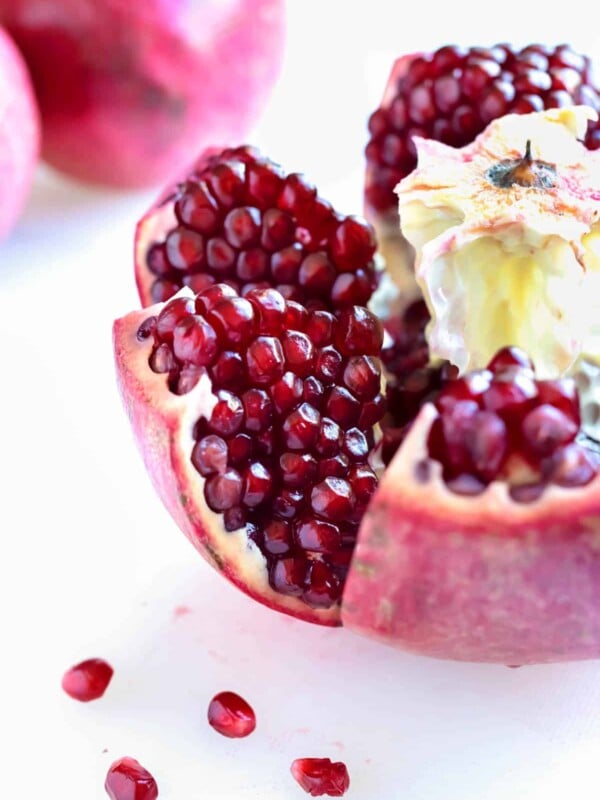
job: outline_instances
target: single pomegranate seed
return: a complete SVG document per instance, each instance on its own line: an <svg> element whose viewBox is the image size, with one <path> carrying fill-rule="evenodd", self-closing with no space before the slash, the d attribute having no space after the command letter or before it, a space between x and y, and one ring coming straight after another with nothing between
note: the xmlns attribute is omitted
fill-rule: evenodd
<svg viewBox="0 0 600 800"><path fill-rule="evenodd" d="M279 520L273 520L264 527L263 535L264 547L268 553L279 556L287 554L291 549L291 544L292 540L290 523Z"/></svg>
<svg viewBox="0 0 600 800"><path fill-rule="evenodd" d="M242 400L245 416L245 426L247 431L257 433L264 431L269 427L272 419L272 404L268 394L263 389L252 388L243 393Z"/></svg>
<svg viewBox="0 0 600 800"><path fill-rule="evenodd" d="M196 443L192 451L191 459L193 464L200 474L206 477L216 473L224 473L227 468L228 451L227 444L221 437L214 435L208 435Z"/></svg>
<svg viewBox="0 0 600 800"><path fill-rule="evenodd" d="M283 482L288 486L302 488L314 481L318 471L318 464L314 457L308 454L303 454L291 452L286 452L281 455L279 462L282 474Z"/></svg>
<svg viewBox="0 0 600 800"><path fill-rule="evenodd" d="M318 466L318 477L321 479L332 477L346 478L350 467L350 462L347 456L342 453L339 453L334 456L321 460Z"/></svg>
<svg viewBox="0 0 600 800"><path fill-rule="evenodd" d="M197 296L195 302L197 314L205 315L209 312L224 300L237 297L236 291L230 286L222 283L212 285L200 292Z"/></svg>
<svg viewBox="0 0 600 800"><path fill-rule="evenodd" d="M242 426L244 419L244 409L241 400L235 395L227 391L221 390L218 394L218 400L213 409L209 423L209 427L212 432L226 438L239 432Z"/></svg>
<svg viewBox="0 0 600 800"><path fill-rule="evenodd" d="M340 353L332 345L321 349L317 354L315 365L315 374L317 378L326 383L334 382L338 379L341 369L343 359Z"/></svg>
<svg viewBox="0 0 600 800"><path fill-rule="evenodd" d="M470 462L478 475L486 482L496 479L504 460L508 446L508 433L505 422L494 412L480 411L475 414L467 431L465 443Z"/></svg>
<svg viewBox="0 0 600 800"><path fill-rule="evenodd" d="M200 268L204 259L204 238L199 234L186 228L180 227L169 233L165 242L166 252L166 256L170 265L175 269L185 271L189 271Z"/></svg>
<svg viewBox="0 0 600 800"><path fill-rule="evenodd" d="M378 318L364 307L354 306L341 312L334 336L334 342L339 351L344 355L351 356L357 354L378 355L381 350L383 339L383 327Z"/></svg>
<svg viewBox="0 0 600 800"><path fill-rule="evenodd" d="M204 235L209 235L215 232L221 219L217 204L204 183L188 182L183 188L175 204L175 214L180 222Z"/></svg>
<svg viewBox="0 0 600 800"><path fill-rule="evenodd" d="M263 464L259 462L255 462L249 466L244 476L244 488L243 501L246 507L252 508L265 502L271 493L273 481L272 476Z"/></svg>
<svg viewBox="0 0 600 800"><path fill-rule="evenodd" d="M314 346L307 334L297 331L288 331L283 335L282 340L286 362L288 367L298 375L303 377L311 373L313 369L313 362L315 354Z"/></svg>
<svg viewBox="0 0 600 800"><path fill-rule="evenodd" d="M294 536L297 543L302 549L321 553L328 553L337 551L341 545L341 535L338 527L332 524L317 519L309 518L298 522L294 525Z"/></svg>
<svg viewBox="0 0 600 800"><path fill-rule="evenodd" d="M155 800L158 796L158 786L153 776L136 760L130 757L124 757L114 762L109 769L105 781L105 789L111 800Z"/></svg>
<svg viewBox="0 0 600 800"><path fill-rule="evenodd" d="M253 306L247 299L239 297L223 299L207 315L207 320L217 333L221 342L234 348L238 348L247 344L255 332L256 323Z"/></svg>
<svg viewBox="0 0 600 800"><path fill-rule="evenodd" d="M151 273L159 277L169 277L174 270L168 260L164 243L155 243L149 249L146 258L148 267Z"/></svg>
<svg viewBox="0 0 600 800"><path fill-rule="evenodd" d="M598 465L590 453L578 444L572 443L561 448L554 453L549 465L548 476L551 481L561 486L568 487L575 487L587 485L598 473Z"/></svg>
<svg viewBox="0 0 600 800"><path fill-rule="evenodd" d="M375 234L370 225L363 220L355 217L347 217L337 226L330 243L332 257L338 269L344 271L353 269L362 263L369 262L375 253L376 247Z"/></svg>
<svg viewBox="0 0 600 800"><path fill-rule="evenodd" d="M312 561L308 569L306 580L306 587L302 595L305 602L314 608L330 608L334 603L339 601L341 593L341 584L333 569L321 561Z"/></svg>
<svg viewBox="0 0 600 800"><path fill-rule="evenodd" d="M285 311L285 302L280 293L272 289L254 289L246 295L246 299L252 304L258 317L258 329L261 334L278 336L282 331Z"/></svg>
<svg viewBox="0 0 600 800"><path fill-rule="evenodd" d="M573 441L578 431L578 425L558 408L548 404L541 404L527 414L523 420L521 428L526 448L536 456L548 456L559 446Z"/></svg>
<svg viewBox="0 0 600 800"><path fill-rule="evenodd" d="M216 164L207 174L206 179L210 187L211 192L216 199L221 208L228 209L240 204L243 200L245 192L245 166L242 162L232 160Z"/></svg>
<svg viewBox="0 0 600 800"><path fill-rule="evenodd" d="M156 348L152 353L149 359L149 367L156 373L163 374L169 372L175 368L177 363L175 357L168 344L164 343Z"/></svg>
<svg viewBox="0 0 600 800"><path fill-rule="evenodd" d="M283 558L274 562L271 568L269 577L271 585L275 590L285 595L298 596L302 596L307 565L304 559L296 558Z"/></svg>
<svg viewBox="0 0 600 800"><path fill-rule="evenodd" d="M242 384L244 377L244 363L240 354L232 351L223 351L217 358L210 370L212 378L216 385L229 389L236 389Z"/></svg>
<svg viewBox="0 0 600 800"><path fill-rule="evenodd" d="M321 347L330 344L332 335L334 319L333 315L329 312L325 311L315 311L310 316L306 328L306 334L315 347Z"/></svg>
<svg viewBox="0 0 600 800"><path fill-rule="evenodd" d="M325 410L326 414L343 427L349 427L355 424L360 411L360 403L350 392L343 387L336 386L331 391L327 399L325 406Z"/></svg>
<svg viewBox="0 0 600 800"><path fill-rule="evenodd" d="M283 375L285 363L284 353L280 341L274 337L260 336L251 343L246 353L246 364L249 376L252 381L260 385L269 385L277 380Z"/></svg>
<svg viewBox="0 0 600 800"><path fill-rule="evenodd" d="M303 402L285 420L282 427L283 434L286 447L292 450L303 450L310 449L315 443L319 434L321 418L319 412L307 403Z"/></svg>
<svg viewBox="0 0 600 800"><path fill-rule="evenodd" d="M362 400L369 400L375 397L380 390L381 380L381 369L378 361L369 356L357 356L350 358L343 375L344 384L353 394Z"/></svg>
<svg viewBox="0 0 600 800"><path fill-rule="evenodd" d="M291 766L292 775L299 785L309 794L314 797L322 796L341 797L349 790L350 780L346 765L342 762L333 762L327 758L303 758L294 760Z"/></svg>
<svg viewBox="0 0 600 800"><path fill-rule="evenodd" d="M530 358L523 350L512 346L503 348L497 352L488 365L488 369L495 374L502 373L506 368L515 367L522 367L532 371L534 370L533 364Z"/></svg>
<svg viewBox="0 0 600 800"><path fill-rule="evenodd" d="M210 508L214 511L225 511L239 505L242 497L243 483L241 476L235 469L228 469L226 472L212 476L207 481L204 489L206 501Z"/></svg>
<svg viewBox="0 0 600 800"><path fill-rule="evenodd" d="M197 315L190 315L180 320L175 327L173 335L173 352L177 359L183 362L191 363L197 366L209 366L214 360L217 353L217 336L214 330L204 318Z"/></svg>
<svg viewBox="0 0 600 800"><path fill-rule="evenodd" d="M323 383L313 376L310 376L305 379L303 386L303 397L305 401L317 408L320 408L324 397L325 391Z"/></svg>
<svg viewBox="0 0 600 800"><path fill-rule="evenodd" d="M156 334L161 338L171 341L173 333L178 322L194 313L195 309L195 302L193 298L179 297L172 300L165 305L156 319Z"/></svg>
<svg viewBox="0 0 600 800"><path fill-rule="evenodd" d="M301 379L292 372L287 371L270 389L270 394L277 413L284 414L297 405L303 394L303 383Z"/></svg>
<svg viewBox="0 0 600 800"><path fill-rule="evenodd" d="M232 247L240 249L247 249L259 243L261 230L261 215L258 209L251 207L245 206L231 210L225 218L223 225L226 239Z"/></svg>
<svg viewBox="0 0 600 800"><path fill-rule="evenodd" d="M103 659L94 658L83 661L72 667L63 675L61 687L70 697L81 702L87 702L102 698L113 676L113 668Z"/></svg>
<svg viewBox="0 0 600 800"><path fill-rule="evenodd" d="M348 481L338 478L328 477L313 488L311 495L311 504L313 511L326 519L333 521L341 521L348 517L353 510L355 499L351 486Z"/></svg>
<svg viewBox="0 0 600 800"><path fill-rule="evenodd" d="M235 693L227 691L217 694L211 701L208 708L208 722L218 733L230 738L244 738L251 734L256 728L256 716L251 706L241 697Z"/></svg>

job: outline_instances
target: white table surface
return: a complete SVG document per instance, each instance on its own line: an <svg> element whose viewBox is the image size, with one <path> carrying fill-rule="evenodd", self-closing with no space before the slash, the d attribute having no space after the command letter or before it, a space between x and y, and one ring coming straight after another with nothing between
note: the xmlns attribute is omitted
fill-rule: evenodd
<svg viewBox="0 0 600 800"><path fill-rule="evenodd" d="M123 755L135 756L154 773L165 800L291 800L304 796L288 773L293 758L310 755L344 759L351 771L351 800L589 800L600 796L600 664L596 662L521 668L445 663L395 652L341 630L320 629L273 613L251 602L219 578L194 552L155 497L136 450L115 388L110 333L112 319L136 305L131 259L133 224L155 193L109 193L63 181L41 168L28 208L14 236L0 246L0 333L2 374L0 460L1 606L0 715L2 796L14 800L102 800L104 775L111 761ZM583 3L571 2L557 11L515 2L479 8L480 20L466 2L429 7L372 0L356 5L339 0L291 0L288 58L271 105L251 139L290 169L303 169L343 211L358 212L366 116L379 96L392 54L454 41L484 44L499 40L566 40L590 52L598 52L598 35ZM258 729L248 740L231 741L217 735L206 723L206 706L214 692L236 689L255 706ZM104 657L116 667L114 680L103 700L86 706L68 699L60 689L61 674L71 664L94 655Z"/></svg>

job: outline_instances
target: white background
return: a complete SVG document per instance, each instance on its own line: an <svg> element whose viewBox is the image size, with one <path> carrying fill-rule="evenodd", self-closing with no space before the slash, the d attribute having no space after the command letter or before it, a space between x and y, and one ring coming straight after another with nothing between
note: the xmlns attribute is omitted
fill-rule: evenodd
<svg viewBox="0 0 600 800"><path fill-rule="evenodd" d="M292 758L310 755L344 759L352 775L352 800L586 800L600 796L600 663L589 663L521 668L443 663L394 652L343 631L319 629L275 614L252 603L220 579L195 553L155 498L137 453L115 388L110 335L112 319L136 306L131 257L133 227L152 195L109 193L67 183L41 169L27 212L10 240L0 245L0 405L0 635L2 643L0 694L0 787L9 800L102 800L105 771L115 758L132 754L152 771L166 800L290 800L304 796L288 774ZM359 212L366 116L377 102L392 56L453 41L469 44L565 40L590 53L598 52L598 29L582 2L550 6L535 4L400 3L383 0L291 0L288 58L270 107L251 139L291 170L303 169L344 212ZM230 741L216 735L205 721L207 703L215 692L226 689L240 691L256 708L259 728L248 740ZM93 655L107 658L115 666L115 678L104 700L86 706L73 702L60 691L61 674L70 664Z"/></svg>

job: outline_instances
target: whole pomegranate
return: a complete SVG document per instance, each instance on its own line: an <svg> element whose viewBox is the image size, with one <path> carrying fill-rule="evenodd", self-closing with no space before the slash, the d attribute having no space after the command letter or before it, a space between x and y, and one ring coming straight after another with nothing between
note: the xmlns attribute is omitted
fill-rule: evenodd
<svg viewBox="0 0 600 800"><path fill-rule="evenodd" d="M600 656L600 550L600 464L596 401L581 405L573 377L553 374L562 363L562 351L538 324L546 349L512 319L545 313L546 292L563 273L567 286L579 286L572 253L586 254L589 273L593 273L599 204L593 169L600 163L576 139L578 125L589 113L578 109L502 119L466 151L432 146L425 154L423 180L405 186L411 213L411 234L426 289L433 279L443 285L448 334L458 353L478 342L470 326L479 325L483 346L462 374L449 362L430 361L429 292L394 321L389 337L374 310L386 305L386 282L374 266L375 240L367 222L338 213L302 175L287 173L248 146L207 153L198 160L185 179L166 190L137 227L136 279L144 308L115 322L114 339L119 384L136 438L157 491L181 529L214 567L249 595L278 610L312 622L344 626L394 645L437 657L516 664ZM544 367L539 375L526 351L498 339L516 335L535 350ZM506 296L507 324L486 326L485 304L491 320L502 318L493 305ZM570 294L563 288L550 294L558 317ZM526 130L534 136L536 157L520 154ZM494 356L477 363L494 344ZM490 193L505 211L497 214ZM437 212L445 225L428 221ZM463 213L444 212L464 204Z"/></svg>
<svg viewBox="0 0 600 800"><path fill-rule="evenodd" d="M0 28L0 238L6 235L15 223L28 195L39 151L39 115L27 69L14 43L5 31Z"/></svg>
<svg viewBox="0 0 600 800"><path fill-rule="evenodd" d="M141 3L128 0L0 0L0 22L6 26L20 47L30 68L41 111L43 124L43 157L53 166L81 180L126 187L151 185L165 180L186 166L190 155L209 143L234 141L245 135L264 105L280 69L284 35L284 0L150 0Z"/></svg>

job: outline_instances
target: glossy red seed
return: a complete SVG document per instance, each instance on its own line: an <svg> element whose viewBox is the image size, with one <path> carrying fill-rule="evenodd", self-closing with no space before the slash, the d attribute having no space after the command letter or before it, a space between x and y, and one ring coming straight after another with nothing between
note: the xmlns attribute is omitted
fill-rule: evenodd
<svg viewBox="0 0 600 800"><path fill-rule="evenodd" d="M236 260L236 251L223 237L214 237L207 242L206 249L206 260L209 268L218 273L220 277L227 277L233 270Z"/></svg>
<svg viewBox="0 0 600 800"><path fill-rule="evenodd" d="M535 456L542 457L550 455L557 447L573 441L578 431L578 425L568 416L554 406L546 404L540 404L526 415L522 422L521 428L524 444L528 452Z"/></svg>
<svg viewBox="0 0 600 800"><path fill-rule="evenodd" d="M286 301L286 309L284 321L284 325L286 330L304 331L308 321L309 316L305 307L297 302L290 300Z"/></svg>
<svg viewBox="0 0 600 800"><path fill-rule="evenodd" d="M301 377L308 375L312 372L315 353L314 346L307 334L297 331L289 331L283 334L282 339L283 348L287 367Z"/></svg>
<svg viewBox="0 0 600 800"><path fill-rule="evenodd" d="M349 270L371 260L374 255L376 248L375 234L371 226L361 218L351 216L345 218L337 227L330 240L330 250L333 261L338 268L343 271Z"/></svg>
<svg viewBox="0 0 600 800"><path fill-rule="evenodd" d="M303 591L304 582L307 566L306 561L302 558L283 558L274 562L269 573L269 578L272 588L284 595L301 596Z"/></svg>
<svg viewBox="0 0 600 800"><path fill-rule="evenodd" d="M210 702L207 715L209 724L219 733L229 738L243 738L251 734L256 729L256 717L254 711L247 701L234 692L227 691L217 694Z"/></svg>
<svg viewBox="0 0 600 800"><path fill-rule="evenodd" d="M349 790L350 780L346 765L342 762L333 762L327 758L303 758L294 760L291 766L291 773L298 784L310 795L314 797L322 796L341 797Z"/></svg>
<svg viewBox="0 0 600 800"><path fill-rule="evenodd" d="M381 384L381 371L380 366L377 360L369 356L355 356L349 359L343 374L344 385L356 396L362 400L370 400L379 392Z"/></svg>
<svg viewBox="0 0 600 800"><path fill-rule="evenodd" d="M514 368L514 373L504 371L496 376L483 396L483 405L486 410L494 411L503 416L510 415L530 407L538 394L537 386L529 370L524 370L520 368Z"/></svg>
<svg viewBox="0 0 600 800"><path fill-rule="evenodd" d="M316 197L316 189L303 175L295 173L286 177L281 194L278 200L278 207L292 214L302 223L310 216Z"/></svg>
<svg viewBox="0 0 600 800"><path fill-rule="evenodd" d="M538 386L539 400L540 404L549 404L559 409L565 414L579 427L581 423L579 398L576 384L573 378L566 377L558 380L553 380L539 381L537 385Z"/></svg>
<svg viewBox="0 0 600 800"><path fill-rule="evenodd" d="M361 407L359 402L345 387L335 386L330 392L327 398L324 408L326 415L343 427L346 428L356 423Z"/></svg>
<svg viewBox="0 0 600 800"><path fill-rule="evenodd" d="M265 336L258 336L250 345L246 353L246 366L250 380L260 386L272 384L284 374L285 361L283 349L279 340L273 337Z"/></svg>
<svg viewBox="0 0 600 800"><path fill-rule="evenodd" d="M263 533L263 542L265 550L272 555L285 555L290 551L292 543L291 524L282 520L273 520L265 526Z"/></svg>
<svg viewBox="0 0 600 800"><path fill-rule="evenodd" d="M252 433L259 433L265 430L271 425L273 410L271 399L265 390L256 388L251 388L242 394L241 399L243 406L245 417L245 426L246 430Z"/></svg>
<svg viewBox="0 0 600 800"><path fill-rule="evenodd" d="M224 299L207 314L207 320L217 333L222 344L238 349L246 345L255 333L256 323L253 306L247 299L238 297Z"/></svg>
<svg viewBox="0 0 600 800"><path fill-rule="evenodd" d="M244 408L240 398L228 391L222 390L218 394L218 400L212 411L209 423L209 429L214 433L226 438L228 438L239 432L244 421Z"/></svg>
<svg viewBox="0 0 600 800"><path fill-rule="evenodd" d="M341 536L339 528L335 525L324 521L308 517L295 523L294 528L294 537L297 544L301 549L322 553L335 552L341 547Z"/></svg>
<svg viewBox="0 0 600 800"><path fill-rule="evenodd" d="M310 606L314 608L329 608L339 601L341 594L341 585L339 580L332 568L322 561L315 560L310 563L305 580L305 588L302 594L303 600Z"/></svg>
<svg viewBox="0 0 600 800"><path fill-rule="evenodd" d="M273 289L267 288L265 289L253 289L246 296L246 300L250 302L254 308L257 318L258 330L261 334L278 335L282 332L286 307L285 301L281 294Z"/></svg>
<svg viewBox="0 0 600 800"><path fill-rule="evenodd" d="M251 438L248 434L240 433L235 436L228 441L228 456L230 463L236 466L247 462L251 455L253 450L253 443Z"/></svg>
<svg viewBox="0 0 600 800"><path fill-rule="evenodd" d="M357 499L363 503L367 502L376 490L378 483L377 476L371 468L363 464L352 466L348 474L348 480Z"/></svg>
<svg viewBox="0 0 600 800"><path fill-rule="evenodd" d="M175 204L175 213L179 221L185 225L192 228L205 235L209 235L215 232L220 221L220 214L217 203L210 193L206 184L202 182L196 183L188 182L183 188Z"/></svg>
<svg viewBox="0 0 600 800"><path fill-rule="evenodd" d="M247 249L259 243L261 230L261 216L260 211L256 208L245 206L231 210L224 219L223 225L225 236L230 245L239 249Z"/></svg>
<svg viewBox="0 0 600 800"><path fill-rule="evenodd" d="M338 350L334 346L329 346L323 348L317 352L315 364L315 373L316 377L325 383L331 383L336 381L340 374L343 360Z"/></svg>
<svg viewBox="0 0 600 800"><path fill-rule="evenodd" d="M368 456L370 448L367 438L362 431L355 427L352 427L344 434L342 448L351 461L364 461Z"/></svg>
<svg viewBox="0 0 600 800"><path fill-rule="evenodd" d="M348 272L338 275L332 287L331 292L332 301L337 308L345 308L356 305L365 305L368 301L373 291L374 287L363 271L359 270L355 273Z"/></svg>
<svg viewBox="0 0 600 800"><path fill-rule="evenodd" d="M353 511L355 499L351 486L347 480L335 477L327 477L313 488L311 495L311 507L315 513L330 521L341 521L348 518Z"/></svg>
<svg viewBox="0 0 600 800"><path fill-rule="evenodd" d="M588 450L578 444L572 443L561 448L554 453L547 470L548 477L552 482L564 487L574 487L583 486L591 482L598 475L599 465Z"/></svg>
<svg viewBox="0 0 600 800"><path fill-rule="evenodd" d="M271 272L274 281L278 284L297 284L299 269L304 257L304 249L300 243L295 243L273 254L271 258Z"/></svg>
<svg viewBox="0 0 600 800"><path fill-rule="evenodd" d="M334 478L347 478L350 467L350 462L347 456L341 452L337 454L320 460L318 464L318 476L320 480L331 477Z"/></svg>
<svg viewBox="0 0 600 800"><path fill-rule="evenodd" d="M63 690L72 698L81 702L89 702L101 698L104 694L113 676L113 669L109 663L102 659L92 658L81 662L67 670L63 676L61 684Z"/></svg>
<svg viewBox="0 0 600 800"><path fill-rule="evenodd" d="M242 497L243 483L241 476L235 469L228 469L224 473L211 476L207 480L204 489L205 498L208 505L213 511L222 512L232 508L240 503Z"/></svg>
<svg viewBox="0 0 600 800"><path fill-rule="evenodd" d="M313 376L309 376L304 380L303 391L303 399L308 403L318 409L321 407L325 392L324 386L318 379Z"/></svg>
<svg viewBox="0 0 600 800"><path fill-rule="evenodd" d="M156 373L162 374L167 373L174 369L176 365L176 360L170 347L165 342L154 349L149 359L149 367Z"/></svg>
<svg viewBox="0 0 600 800"><path fill-rule="evenodd" d="M303 393L303 383L301 379L292 372L289 371L284 374L280 380L273 384L269 391L273 402L274 407L278 414L284 414L296 406L302 397Z"/></svg>
<svg viewBox="0 0 600 800"><path fill-rule="evenodd" d="M208 171L207 180L212 194L215 198L222 209L228 209L233 207L242 203L245 195L245 166L242 161L232 160L217 164Z"/></svg>
<svg viewBox="0 0 600 800"><path fill-rule="evenodd" d="M321 422L320 430L315 445L315 451L321 455L328 456L335 455L340 449L342 441L342 432L338 424L328 417L324 417Z"/></svg>
<svg viewBox="0 0 600 800"><path fill-rule="evenodd" d="M191 271L200 267L203 263L205 246L203 237L194 231L183 227L180 227L175 229L168 234L165 242L166 254L169 263L174 269L184 271Z"/></svg>
<svg viewBox="0 0 600 800"><path fill-rule="evenodd" d="M260 281L269 277L269 260L268 255L262 248L252 248L242 252L238 255L236 269L236 274L243 284ZM243 292L247 297L247 292Z"/></svg>
<svg viewBox="0 0 600 800"><path fill-rule="evenodd" d="M150 271L155 275L161 277L167 277L171 275L173 269L167 258L164 243L155 243L150 247L146 256L146 263Z"/></svg>
<svg viewBox="0 0 600 800"><path fill-rule="evenodd" d="M293 411L287 416L282 425L283 440L286 447L291 450L308 450L313 446L317 439L319 433L321 418L319 412L313 407L304 401Z"/></svg>
<svg viewBox="0 0 600 800"><path fill-rule="evenodd" d="M114 762L109 768L105 782L105 788L110 800L155 800L158 796L158 786L153 776L136 760L130 757L124 757Z"/></svg>
<svg viewBox="0 0 600 800"><path fill-rule="evenodd" d="M512 346L500 349L491 360L488 365L488 369L495 374L501 373L506 367L523 367L532 371L534 370L533 364L529 356L522 349Z"/></svg>
<svg viewBox="0 0 600 800"><path fill-rule="evenodd" d="M504 422L495 412L479 411L474 416L466 432L465 443L469 460L478 476L483 480L488 482L496 478L502 466L508 447L508 432Z"/></svg>
<svg viewBox="0 0 600 800"><path fill-rule="evenodd" d="M381 349L383 341L383 327L379 319L365 307L354 306L341 312L334 333L334 343L342 355L350 356L357 354L378 355Z"/></svg>
<svg viewBox="0 0 600 800"><path fill-rule="evenodd" d="M227 444L224 439L216 435L212 434L204 437L196 443L192 451L191 459L194 466L200 474L206 477L216 473L224 473L227 468L228 451Z"/></svg>
<svg viewBox="0 0 600 800"><path fill-rule="evenodd" d="M244 473L243 504L249 508L253 508L263 503L271 494L273 483L273 479L268 469L261 462L253 462Z"/></svg>
<svg viewBox="0 0 600 800"><path fill-rule="evenodd" d="M321 347L330 344L332 335L335 318L330 312L317 310L311 313L308 320L305 331L307 335L315 347Z"/></svg>
<svg viewBox="0 0 600 800"><path fill-rule="evenodd" d="M279 463L283 482L286 486L300 488L305 488L316 478L318 471L318 465L316 459L308 453L289 452L285 452L280 456Z"/></svg>
<svg viewBox="0 0 600 800"><path fill-rule="evenodd" d="M217 336L214 330L204 318L198 315L191 315L179 321L175 327L173 335L173 352L177 359L183 362L188 362L197 366L208 366L215 360L218 349L218 343Z"/></svg>
<svg viewBox="0 0 600 800"><path fill-rule="evenodd" d="M262 225L261 242L262 246L267 250L272 252L280 250L287 247L293 243L296 226L293 217L285 212L278 209L271 208L264 213Z"/></svg>
<svg viewBox="0 0 600 800"><path fill-rule="evenodd" d="M210 371L211 375L217 386L221 386L228 389L235 389L242 385L245 378L244 371L244 363L241 355L233 351L226 350L219 355L213 364Z"/></svg>
<svg viewBox="0 0 600 800"><path fill-rule="evenodd" d="M176 325L180 321L186 317L194 314L195 310L195 303L194 298L184 297L171 299L161 310L156 321L156 333L162 339L170 341Z"/></svg>
<svg viewBox="0 0 600 800"><path fill-rule="evenodd" d="M307 255L302 262L298 271L297 279L300 286L312 296L327 297L336 278L336 270L325 252L321 251Z"/></svg>
<svg viewBox="0 0 600 800"><path fill-rule="evenodd" d="M223 283L218 283L210 286L201 291L197 296L195 302L197 314L205 315L221 302L226 299L238 297L236 292L230 285Z"/></svg>

